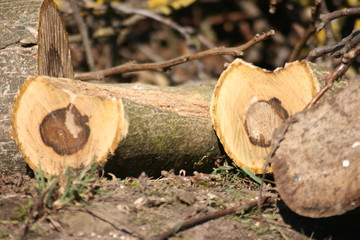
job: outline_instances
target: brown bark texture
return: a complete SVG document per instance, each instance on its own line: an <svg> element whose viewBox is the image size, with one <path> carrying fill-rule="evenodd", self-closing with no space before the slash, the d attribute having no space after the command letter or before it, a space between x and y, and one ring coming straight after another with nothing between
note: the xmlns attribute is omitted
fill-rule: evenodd
<svg viewBox="0 0 360 240"><path fill-rule="evenodd" d="M14 98L20 86L28 76L37 74L37 53L36 38L38 26L40 6L42 2L41 0L5 0L0 2L0 81L0 173L12 174L10 173L20 172L24 173L26 170L26 165L18 151L14 141L10 137L11 113L11 109Z"/></svg>
<svg viewBox="0 0 360 240"><path fill-rule="evenodd" d="M360 86L359 78L357 79L322 102L308 110L299 113L288 119L275 133L272 152L270 156L277 187L281 197L292 210L301 215L316 218L339 215L356 208L360 205L360 96L359 92Z"/></svg>
<svg viewBox="0 0 360 240"><path fill-rule="evenodd" d="M183 169L190 173L195 170L200 171L211 171L217 158L221 156L220 148L212 126L209 112L210 102L213 86L166 87L162 88L140 84L130 85L123 84L109 85L87 83L69 79L40 76L28 78L21 88L14 104L13 115L13 136L21 152L29 166L37 172L41 167L47 176L61 174L66 167L80 168L94 161L106 164L106 170L121 176L138 175L143 171L152 176L159 176L161 170L167 170L174 169L178 171Z"/></svg>

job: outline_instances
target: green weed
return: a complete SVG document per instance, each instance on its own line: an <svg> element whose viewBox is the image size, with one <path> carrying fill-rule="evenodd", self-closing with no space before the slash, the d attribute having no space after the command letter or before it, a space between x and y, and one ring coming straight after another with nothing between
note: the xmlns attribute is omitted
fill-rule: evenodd
<svg viewBox="0 0 360 240"><path fill-rule="evenodd" d="M32 199L28 199L27 203L25 204L21 204L20 203L19 208L15 209L14 212L19 218L20 220L24 222L28 221L31 209L33 205L33 203Z"/></svg>
<svg viewBox="0 0 360 240"><path fill-rule="evenodd" d="M98 173L98 169L99 165L97 163L93 163L88 165L78 174L70 168L67 169L65 173L65 187L63 192L59 200L61 204L68 204L75 201L84 203L88 199L93 195L101 193L99 187L96 183Z"/></svg>
<svg viewBox="0 0 360 240"><path fill-rule="evenodd" d="M126 178L120 182L122 183L122 184L131 188L139 188L140 186L140 184L139 180L135 178L131 178L129 177L130 178Z"/></svg>
<svg viewBox="0 0 360 240"><path fill-rule="evenodd" d="M44 172L40 165L38 173L35 173L35 178L36 180L35 187L40 198L40 204L49 209L53 208L55 204L57 209L66 205L78 203L85 203L92 197L97 194L104 194L109 192L101 190L97 181L98 177L99 164L94 162L84 167L82 170L71 169L73 168L67 168L64 174L60 176L54 176L49 179L45 178Z"/></svg>
<svg viewBox="0 0 360 240"><path fill-rule="evenodd" d="M10 233L8 231L0 229L0 239L4 239L9 237L10 235Z"/></svg>
<svg viewBox="0 0 360 240"><path fill-rule="evenodd" d="M225 160L223 166L217 167L219 168L214 168L212 174L218 174L220 175L228 181L231 182L235 183L240 179L248 178L252 180L256 185L261 185L263 182L263 180L250 171L248 168L242 169L238 168L233 162L231 166Z"/></svg>

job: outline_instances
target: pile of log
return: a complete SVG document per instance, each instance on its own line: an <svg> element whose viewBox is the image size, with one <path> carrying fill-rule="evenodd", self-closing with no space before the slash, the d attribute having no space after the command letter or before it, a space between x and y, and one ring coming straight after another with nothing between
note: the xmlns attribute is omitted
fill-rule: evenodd
<svg viewBox="0 0 360 240"><path fill-rule="evenodd" d="M360 117L358 82L353 83L327 100L306 111L302 111L320 88L316 71L307 61L296 61L274 71L263 70L239 59L232 62L222 74L215 86L211 85L172 87L159 87L141 84L119 84L89 83L73 80L72 68L68 65L70 57L68 48L61 48L67 41L63 23L59 20L56 34L46 34L54 27L41 22L45 20L61 18L52 1L46 0L41 8L37 5L30 11L40 13L39 52L34 55L34 49L25 49L15 44L10 48L0 50L0 64L6 55L28 57L32 61L20 62L27 70L16 76L2 75L0 80L11 87L11 95L6 88L1 87L1 94L6 97L5 101L9 106L14 101L12 108L1 108L1 127L7 131L1 135L0 154L5 155L0 162L0 171L9 172L19 171L24 165L13 153L18 152L8 136L11 123L13 138L26 163L35 171L43 170L46 176L59 175L68 167L81 168L94 161L105 165L106 169L121 176L138 175L144 171L149 175L158 176L162 170L211 171L217 160L226 154L241 168L247 168L258 174L273 171L280 196L291 209L304 216L325 217L344 213L360 206L360 168L359 164L360 148L360 130L358 124ZM266 169L266 158L272 166ZM40 65L36 74L36 61ZM19 90L15 98L15 88ZM57 68L49 67L55 64Z"/></svg>

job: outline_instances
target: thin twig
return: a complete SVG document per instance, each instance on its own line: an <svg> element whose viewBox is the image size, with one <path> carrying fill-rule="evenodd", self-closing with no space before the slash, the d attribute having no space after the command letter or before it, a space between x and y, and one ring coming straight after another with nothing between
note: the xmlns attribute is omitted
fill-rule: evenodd
<svg viewBox="0 0 360 240"><path fill-rule="evenodd" d="M257 200L252 200L248 202L248 203L227 209L207 214L207 215L187 220L179 224L165 232L159 235L150 238L147 240L163 240L168 238L172 236L178 232L206 222L212 220L231 214L238 212L245 212L257 206L259 201ZM260 200L262 204L267 203L271 204L275 203L275 199L271 198L264 198Z"/></svg>
<svg viewBox="0 0 360 240"><path fill-rule="evenodd" d="M334 11L330 13L325 14L321 14L320 17L321 22L318 26L316 30L318 32L323 29L326 24L335 19L339 18L343 16L347 16L360 14L360 7L356 7L352 8L345 8L340 10Z"/></svg>
<svg viewBox="0 0 360 240"><path fill-rule="evenodd" d="M321 6L321 0L316 0L315 3L315 5L312 9L312 16L310 24L307 28L303 36L302 37L295 45L287 60L287 62L291 62L297 59L303 46L304 46L312 34L315 33L316 27L315 28L316 20L320 14Z"/></svg>
<svg viewBox="0 0 360 240"><path fill-rule="evenodd" d="M186 41L189 47L194 46L192 36L196 34L196 38L207 48L213 48L215 45L208 41L201 33L196 33L195 29L189 26L185 27L180 26L179 24L175 22L170 19L160 15L155 11L150 11L143 9L136 9L128 7L123 4L111 4L111 7L116 11L121 12L127 14L137 14L134 16L138 16L135 21L131 21L132 24L136 21L142 20L144 17L150 18L163 24L171 28L180 33ZM224 56L225 59L229 61L231 60L229 56ZM98 9L102 9L105 7L98 7ZM123 25L130 25L129 22Z"/></svg>
<svg viewBox="0 0 360 240"><path fill-rule="evenodd" d="M358 45L343 56L342 61L330 74L328 74L325 80L325 85L315 96L306 107L305 109L309 109L310 108L317 103L324 94L332 87L333 83L341 78L345 73L355 58L360 55L360 42Z"/></svg>
<svg viewBox="0 0 360 240"><path fill-rule="evenodd" d="M168 69L173 66L181 64L186 62L208 57L212 56L227 55L238 56L242 56L244 51L252 46L265 39L275 34L274 30L271 30L265 33L255 35L251 40L242 45L236 47L232 47L228 48L222 47L215 48L192 54L181 56L164 62L156 63L146 63L140 64L131 62L111 68L94 72L82 73L75 74L75 79L80 80L87 81L85 80L101 79L108 76L127 72L131 72L147 70L158 71L163 71Z"/></svg>
<svg viewBox="0 0 360 240"><path fill-rule="evenodd" d="M276 11L277 0L269 0L269 13L274 14Z"/></svg>
<svg viewBox="0 0 360 240"><path fill-rule="evenodd" d="M327 25L324 27L325 33L325 37L326 35L325 42L328 44L333 44L337 42L333 28L332 29L331 25ZM326 14L324 13L329 13L329 12L326 1L322 1L321 8L321 13ZM318 20L319 22L319 19Z"/></svg>
<svg viewBox="0 0 360 240"><path fill-rule="evenodd" d="M83 19L80 14L80 11L75 0L70 0L69 2L71 7L73 11L74 17L80 32L85 50L86 58L88 66L90 70L90 71L94 71L95 67L95 62L93 56L91 52L91 43L89 38L88 31L86 24L85 24Z"/></svg>
<svg viewBox="0 0 360 240"><path fill-rule="evenodd" d="M186 40L188 44L191 42L191 36L195 31L195 30L189 27L183 27L178 24L170 19L159 15L154 12L143 9L136 9L127 7L123 4L112 4L111 7L116 10L126 14L136 14L144 16L152 19L162 23L174 29L180 33Z"/></svg>
<svg viewBox="0 0 360 240"><path fill-rule="evenodd" d="M306 59L309 61L313 61L317 58L329 53L330 53L336 58L340 57L353 48L359 43L360 43L360 30L358 29L354 29L350 35L342 39L340 42L326 46L314 49L311 51Z"/></svg>

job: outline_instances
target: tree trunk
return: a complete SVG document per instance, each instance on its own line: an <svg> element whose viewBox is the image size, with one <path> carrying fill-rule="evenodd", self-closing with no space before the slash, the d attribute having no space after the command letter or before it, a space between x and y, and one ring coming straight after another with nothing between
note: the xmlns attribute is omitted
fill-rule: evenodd
<svg viewBox="0 0 360 240"><path fill-rule="evenodd" d="M272 170L264 168L265 158L269 152L273 132L286 118L303 109L318 91L320 86L317 77L321 78L324 74L320 70L316 70L314 65L310 67L308 63L304 61L298 61L287 64L284 68L277 69L273 72L264 70L244 61L237 59L222 73L215 88L211 104L211 114L215 130L228 156L241 168L248 168L253 172L258 174Z"/></svg>
<svg viewBox="0 0 360 240"><path fill-rule="evenodd" d="M11 112L11 107L16 93L21 85L28 76L37 74L37 51L36 40L41 0L14 0L10 1L0 1L0 14L1 18L0 31L1 35L0 40L0 173L4 173L9 174L17 172L25 173L26 169L26 165L18 151L14 141L10 138Z"/></svg>
<svg viewBox="0 0 360 240"><path fill-rule="evenodd" d="M160 88L146 85L100 85L65 79L40 76L35 78L29 78L22 87L14 105L13 118L13 134L21 152L29 166L37 172L41 166L47 176L60 174L66 167L80 168L94 161L103 163L107 162L107 170L122 176L139 175L143 170L152 176L158 176L161 170L173 169L178 170L183 169L189 172L194 170L203 171L211 170L216 159L221 156L218 142L212 127L209 112L210 97L213 91L213 86L201 86Z"/></svg>
<svg viewBox="0 0 360 240"><path fill-rule="evenodd" d="M300 215L317 218L339 215L360 206L360 104L360 84L359 79L352 82L345 88L334 94L323 102L306 111L300 112L286 122L281 128L277 130L274 148L271 158L276 184L281 197L290 208Z"/></svg>

